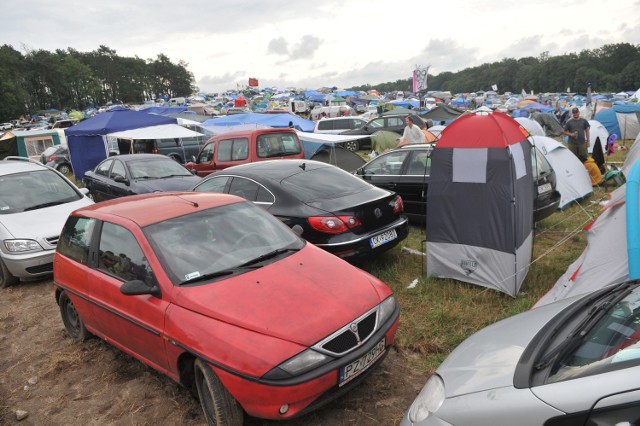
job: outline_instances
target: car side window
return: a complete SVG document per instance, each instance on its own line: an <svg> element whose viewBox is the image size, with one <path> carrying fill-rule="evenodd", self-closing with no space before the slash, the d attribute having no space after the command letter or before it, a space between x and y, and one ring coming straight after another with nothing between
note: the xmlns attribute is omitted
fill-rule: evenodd
<svg viewBox="0 0 640 426"><path fill-rule="evenodd" d="M219 161L231 161L232 157L232 153L233 139L229 140L223 140L218 142L218 150L216 160Z"/></svg>
<svg viewBox="0 0 640 426"><path fill-rule="evenodd" d="M335 123L335 129L338 130L347 130L353 127L350 126L351 121L349 120L336 120Z"/></svg>
<svg viewBox="0 0 640 426"><path fill-rule="evenodd" d="M229 181L230 177L226 176L219 176L221 177L216 177L208 179L196 187L193 191L200 192L204 192L223 193L228 181Z"/></svg>
<svg viewBox="0 0 640 426"><path fill-rule="evenodd" d="M114 179L118 177L126 178L125 166L124 165L121 161L114 160L114 164L111 170L110 178Z"/></svg>
<svg viewBox="0 0 640 426"><path fill-rule="evenodd" d="M379 118L372 121L371 121L369 125L374 128L384 127L384 118Z"/></svg>
<svg viewBox="0 0 640 426"><path fill-rule="evenodd" d="M430 168L431 162L429 152L421 151L413 152L406 171L404 175L412 175L429 176L430 172Z"/></svg>
<svg viewBox="0 0 640 426"><path fill-rule="evenodd" d="M263 186L259 185L258 191L257 194L256 199L255 201L259 203L271 203L271 204L275 202L275 198L270 191L269 191L265 188Z"/></svg>
<svg viewBox="0 0 640 426"><path fill-rule="evenodd" d="M107 177L109 174L109 170L113 162L113 160L109 160L100 164L96 169L95 174Z"/></svg>
<svg viewBox="0 0 640 426"><path fill-rule="evenodd" d="M154 274L144 254L137 241L131 232L123 227L104 221L100 236L98 269L123 281L139 279L151 287L157 284Z"/></svg>
<svg viewBox="0 0 640 426"><path fill-rule="evenodd" d="M248 158L248 139L244 138L240 139L234 139L232 146L232 160L235 161L244 160Z"/></svg>
<svg viewBox="0 0 640 426"><path fill-rule="evenodd" d="M216 143L210 143L205 146L200 153L199 156L197 160L198 163L204 163L212 161L215 144Z"/></svg>
<svg viewBox="0 0 640 426"><path fill-rule="evenodd" d="M388 118L388 126L391 127L403 126L405 124L403 119L398 117L392 117Z"/></svg>
<svg viewBox="0 0 640 426"><path fill-rule="evenodd" d="M88 262L89 250L94 228L96 223L95 219L75 217L71 216L67 221L64 226L57 245L57 251L61 254L73 260L86 265Z"/></svg>
<svg viewBox="0 0 640 426"><path fill-rule="evenodd" d="M399 175L404 161L407 157L410 151L399 151L397 152L393 152L376 158L369 163L364 169L364 175Z"/></svg>
<svg viewBox="0 0 640 426"><path fill-rule="evenodd" d="M251 180L244 178L238 177L234 177L229 188L229 194L236 195L246 199L250 201L256 201L259 185L255 182Z"/></svg>

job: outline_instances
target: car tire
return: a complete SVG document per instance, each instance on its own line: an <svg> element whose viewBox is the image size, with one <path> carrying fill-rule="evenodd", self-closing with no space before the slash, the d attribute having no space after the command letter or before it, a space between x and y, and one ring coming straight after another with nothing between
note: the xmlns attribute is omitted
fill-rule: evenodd
<svg viewBox="0 0 640 426"><path fill-rule="evenodd" d="M64 290L62 291L59 297L58 302L63 322L68 334L77 341L85 341L90 335L74 305Z"/></svg>
<svg viewBox="0 0 640 426"><path fill-rule="evenodd" d="M206 420L209 425L227 426L241 426L243 423L243 412L240 406L233 396L229 393L209 366L202 359L197 359L194 364L194 376L198 395Z"/></svg>
<svg viewBox="0 0 640 426"><path fill-rule="evenodd" d="M359 149L359 145L358 141L354 140L350 141L345 142L345 148L350 151L355 152Z"/></svg>
<svg viewBox="0 0 640 426"><path fill-rule="evenodd" d="M0 261L0 288L5 288L9 286L18 283L19 279L13 276L8 269L1 258Z"/></svg>
<svg viewBox="0 0 640 426"><path fill-rule="evenodd" d="M69 164L64 163L60 165L59 165L57 169L59 172L65 175L67 175L71 173L71 168Z"/></svg>

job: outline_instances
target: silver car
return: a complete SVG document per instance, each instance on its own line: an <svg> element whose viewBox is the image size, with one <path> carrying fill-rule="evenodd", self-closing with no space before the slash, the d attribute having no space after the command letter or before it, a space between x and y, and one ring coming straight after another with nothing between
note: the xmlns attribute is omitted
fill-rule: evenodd
<svg viewBox="0 0 640 426"><path fill-rule="evenodd" d="M492 425L549 425L558 426L581 425L640 425L640 282L628 282L585 296L579 296L543 306L501 321L472 335L453 351L427 382L402 420L401 425Z"/></svg>
<svg viewBox="0 0 640 426"><path fill-rule="evenodd" d="M0 289L13 284L24 278L36 278L52 274L53 270L53 256L60 233L67 218L72 211L93 203L87 196L87 189L79 189L70 181L60 173L39 163L22 158L9 157L0 162Z"/></svg>

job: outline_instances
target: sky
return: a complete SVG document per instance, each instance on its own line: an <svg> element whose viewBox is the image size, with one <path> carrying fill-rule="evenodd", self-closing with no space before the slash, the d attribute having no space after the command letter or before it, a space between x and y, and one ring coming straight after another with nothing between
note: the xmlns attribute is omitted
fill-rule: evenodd
<svg viewBox="0 0 640 426"><path fill-rule="evenodd" d="M91 52L103 45L115 51L119 56L152 59L163 53L174 63L185 62L201 92L216 93L246 85L250 77L259 79L260 87L303 88L337 87L342 89L358 85L383 83L409 78L416 67L430 66L428 74L435 75L445 71L453 72L506 58L538 57L545 51L552 57L616 43L640 44L640 0L584 0L580 2L565 0L314 0L217 0L203 1L129 0L89 1L63 0L4 0L0 41L23 53L33 50L75 49L81 52Z"/></svg>

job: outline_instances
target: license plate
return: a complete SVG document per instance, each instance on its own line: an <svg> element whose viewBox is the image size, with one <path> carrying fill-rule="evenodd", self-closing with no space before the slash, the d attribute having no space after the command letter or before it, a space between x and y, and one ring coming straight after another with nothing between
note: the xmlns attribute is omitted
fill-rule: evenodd
<svg viewBox="0 0 640 426"><path fill-rule="evenodd" d="M393 229L380 234L375 236L370 239L371 248L375 248L397 238L397 233L395 229Z"/></svg>
<svg viewBox="0 0 640 426"><path fill-rule="evenodd" d="M373 347L369 352L357 360L339 369L339 386L341 387L365 371L383 355L386 351L385 342L384 338Z"/></svg>
<svg viewBox="0 0 640 426"><path fill-rule="evenodd" d="M541 194L546 192L551 191L552 188L551 183L548 183L538 186L538 194Z"/></svg>

